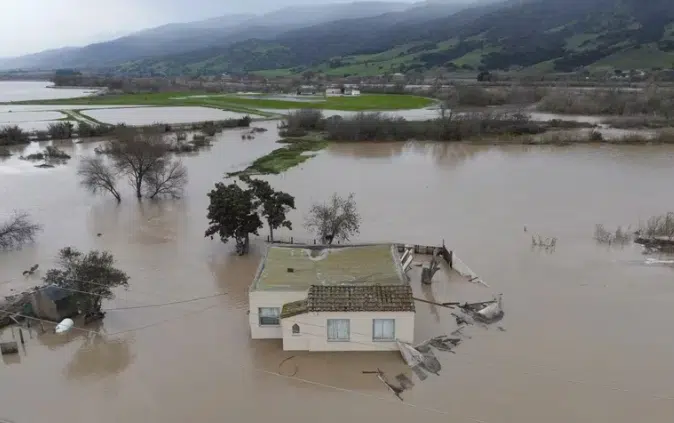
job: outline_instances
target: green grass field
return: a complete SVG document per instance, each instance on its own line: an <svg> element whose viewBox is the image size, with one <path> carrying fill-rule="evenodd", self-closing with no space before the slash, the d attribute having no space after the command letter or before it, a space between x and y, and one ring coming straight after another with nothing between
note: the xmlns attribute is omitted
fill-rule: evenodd
<svg viewBox="0 0 674 423"><path fill-rule="evenodd" d="M364 95L352 97L329 97L324 100L326 101L304 102L264 99L264 98L257 99L233 97L222 97L223 103L232 104L255 108L285 109L300 108L308 108L353 111L414 109L426 107L433 104L434 100L424 97L408 95L378 94L364 94Z"/></svg>
<svg viewBox="0 0 674 423"><path fill-rule="evenodd" d="M607 68L630 69L646 69L654 67L666 67L674 62L674 53L661 51L654 45L650 44L642 46L640 49L633 48L615 53L604 58L594 63L591 68L596 69Z"/></svg>
<svg viewBox="0 0 674 423"><path fill-rule="evenodd" d="M281 100L261 98L245 98L233 96L211 95L205 95L201 93L157 93L155 94L131 94L87 97L64 100L51 100L22 102L18 104L62 104L66 103L77 105L109 105L113 106L128 105L173 106L202 106L246 113L263 114L257 111L258 108L275 109L313 108L352 111L412 109L427 107L435 101L429 98L409 95L375 94L368 94L352 97L329 97L322 101L303 102L288 100ZM204 97L189 97L195 95L204 95Z"/></svg>

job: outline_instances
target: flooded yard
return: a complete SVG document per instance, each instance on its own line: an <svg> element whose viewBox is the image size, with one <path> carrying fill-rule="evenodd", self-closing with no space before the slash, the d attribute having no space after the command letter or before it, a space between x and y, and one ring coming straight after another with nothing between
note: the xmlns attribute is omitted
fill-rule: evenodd
<svg viewBox="0 0 674 423"><path fill-rule="evenodd" d="M81 97L95 93L98 90L85 88L73 89L52 88L52 83L48 81L0 81L0 102L26 101L37 99L63 99Z"/></svg>
<svg viewBox="0 0 674 423"><path fill-rule="evenodd" d="M22 111L18 112L0 112L0 126L8 124L39 121L56 120L60 119L65 116L62 113L54 111L35 111L33 112Z"/></svg>
<svg viewBox="0 0 674 423"><path fill-rule="evenodd" d="M159 122L171 124L221 120L244 118L246 114L205 107L139 107L127 109L123 108L115 109L95 109L83 111L84 115L91 117L104 123L113 124L122 123L133 126L149 125Z"/></svg>
<svg viewBox="0 0 674 423"><path fill-rule="evenodd" d="M129 290L116 290L116 299L104 302L105 320L64 335L32 331L19 355L0 359L0 419L16 423L70 422L159 422L163 423L283 420L299 423L343 421L529 423L610 422L670 423L674 414L674 342L669 325L674 301L674 267L654 263L635 246L607 248L592 240L595 224L628 226L674 209L671 182L674 178L674 146L480 146L461 143L334 143L304 163L280 175L265 177L273 187L295 195L297 209L289 215L294 231L278 230L277 238L312 241L302 222L312 203L326 200L333 192L345 195L354 191L362 221L358 242L445 243L492 287L480 292L503 293L506 315L501 330L470 327L455 353L437 353L444 370L404 392L400 402L368 371L380 369L391 376L408 370L397 352L351 353L284 353L280 340L250 340L248 322L248 289L265 248L266 228L254 239L250 256L236 257L233 245L205 238L207 193L227 173L245 168L254 160L278 148L277 121L256 123L269 131L244 139L247 128L227 130L215 137L212 147L182 157L190 179L182 200L137 201L123 179L121 205L108 195L93 196L80 186L76 168L82 158L93 155L98 142L53 141L74 158L52 169L40 169L18 157L44 148L50 142L11 147L13 157L0 157L0 220L15 210L25 210L44 227L34 244L17 251L0 253L0 296L35 286L54 263L58 249L68 246L109 251L131 278ZM91 117L134 124L231 118L206 114L219 110L191 108L96 109L87 105ZM419 285L419 267L412 267L414 296L440 302L474 299L476 285L438 277L430 287ZM457 327L451 310L417 302L415 341L449 333ZM558 237L555 251L532 248L531 237ZM49 113L56 106L23 106L15 112ZM36 263L40 269L32 276L21 274ZM12 340L11 331L3 331L0 340ZM433 118L438 111L417 110Z"/></svg>
<svg viewBox="0 0 674 423"><path fill-rule="evenodd" d="M264 122L268 131L251 140L241 140L242 130L229 130L218 136L211 149L183 158L191 177L183 200L137 202L126 188L120 206L111 197L93 197L79 186L76 170L79 158L93 154L94 143L59 146L75 157L66 165L51 169L27 168L15 158L0 160L0 215L19 209L28 211L45 227L34 246L0 255L0 286L6 291L36 285L42 273L25 278L20 273L37 262L42 272L51 267L57 250L65 245L110 251L131 278L129 291L118 290L116 299L103 304L109 311L101 325L87 328L105 333L103 337L78 330L64 336L33 334L19 360L0 362L0 417L15 422L49 422L56 411L64 422L153 421L162 422L284 419L297 422L313 422L320 410L335 409L320 418L327 422L374 420L401 423L411 420L552 423L575 421L670 422L672 417L674 340L669 334L674 291L672 267L647 265L638 247L611 248L596 245L592 237L594 224L626 225L674 208L670 185L674 177L674 148L663 146L625 147L582 146L563 148L510 146L503 148L444 143L333 144L314 158L279 176L268 177L274 187L296 195L297 210L290 215L295 230L277 236L311 240L301 223L312 202L325 200L332 192L355 192L363 223L358 241L400 241L425 244L445 242L506 300L505 332L474 327L455 354L438 354L444 370L403 394L404 403L392 396L376 378L361 371L380 369L394 375L406 369L397 353L283 353L280 340L258 341L249 340L247 290L264 248L264 229L248 257L234 256L232 246L205 238L207 193L225 175L276 148L276 122ZM449 310L418 303L415 338L419 341L452 331L456 327ZM417 295L449 302L464 295L466 286L439 280L425 289L413 278ZM559 237L557 249L552 253L531 248L531 235ZM164 307L135 307L215 295L204 300Z"/></svg>

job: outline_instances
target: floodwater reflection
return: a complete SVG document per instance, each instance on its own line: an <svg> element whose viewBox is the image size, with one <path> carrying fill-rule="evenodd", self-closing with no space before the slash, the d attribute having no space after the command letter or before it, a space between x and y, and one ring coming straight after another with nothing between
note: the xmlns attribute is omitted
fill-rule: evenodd
<svg viewBox="0 0 674 423"><path fill-rule="evenodd" d="M130 345L134 342L133 335L128 335L120 338L112 339L107 338L103 335L87 334L82 344L73 355L73 357L65 369L65 374L68 379L95 381L110 376L118 375L124 372L129 366L134 358Z"/></svg>

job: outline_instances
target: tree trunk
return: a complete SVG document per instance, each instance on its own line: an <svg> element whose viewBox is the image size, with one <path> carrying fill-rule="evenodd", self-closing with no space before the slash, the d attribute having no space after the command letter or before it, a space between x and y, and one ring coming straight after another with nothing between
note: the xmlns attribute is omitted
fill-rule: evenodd
<svg viewBox="0 0 674 423"><path fill-rule="evenodd" d="M138 177L136 180L136 195L138 199L141 199L142 197L142 178Z"/></svg>
<svg viewBox="0 0 674 423"><path fill-rule="evenodd" d="M274 243L274 235L273 228L270 222L268 221L270 233L270 242Z"/></svg>

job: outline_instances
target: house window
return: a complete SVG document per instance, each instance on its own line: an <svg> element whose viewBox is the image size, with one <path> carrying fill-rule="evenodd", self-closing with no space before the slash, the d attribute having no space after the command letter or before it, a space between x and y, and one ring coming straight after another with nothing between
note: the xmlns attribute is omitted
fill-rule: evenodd
<svg viewBox="0 0 674 423"><path fill-rule="evenodd" d="M300 333L300 329L299 325L295 323L292 327L292 334L294 335L298 335Z"/></svg>
<svg viewBox="0 0 674 423"><path fill-rule="evenodd" d="M373 319L373 341L395 341L395 319Z"/></svg>
<svg viewBox="0 0 674 423"><path fill-rule="evenodd" d="M280 325L280 308L276 307L260 307L258 317L259 315L259 326L276 326Z"/></svg>
<svg viewBox="0 0 674 423"><path fill-rule="evenodd" d="M337 342L342 342L350 340L350 319L327 319L327 335L328 341Z"/></svg>

